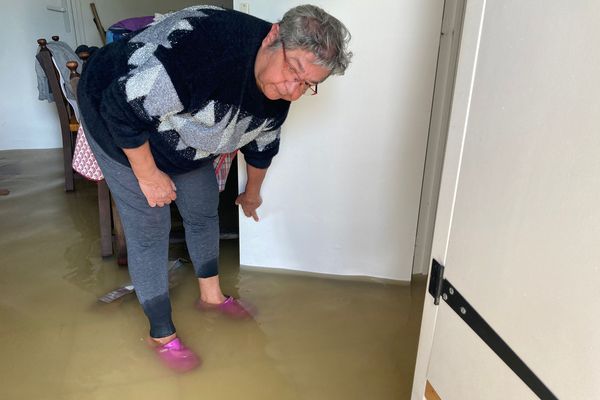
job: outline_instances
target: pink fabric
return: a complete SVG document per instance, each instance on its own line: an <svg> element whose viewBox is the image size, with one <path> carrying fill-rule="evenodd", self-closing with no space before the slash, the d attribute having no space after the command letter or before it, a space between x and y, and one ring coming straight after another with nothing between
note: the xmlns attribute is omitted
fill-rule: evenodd
<svg viewBox="0 0 600 400"><path fill-rule="evenodd" d="M80 126L77 134L75 147L72 164L74 170L86 178L93 181L100 181L104 179L102 172L99 167L96 160L86 139L82 126Z"/></svg>

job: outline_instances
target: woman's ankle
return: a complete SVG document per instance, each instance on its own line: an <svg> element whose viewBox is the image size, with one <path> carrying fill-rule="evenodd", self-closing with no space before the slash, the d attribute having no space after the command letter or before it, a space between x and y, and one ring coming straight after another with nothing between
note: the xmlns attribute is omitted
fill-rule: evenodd
<svg viewBox="0 0 600 400"><path fill-rule="evenodd" d="M174 334L164 337L160 338L156 338L150 337L148 338L151 344L159 345L163 345L168 343L175 339L177 336L177 334L175 332Z"/></svg>
<svg viewBox="0 0 600 400"><path fill-rule="evenodd" d="M200 294L200 299L204 302L211 304L219 304L226 300L226 298L223 294L220 287L219 279L218 275L213 277L207 278L198 278Z"/></svg>
<svg viewBox="0 0 600 400"><path fill-rule="evenodd" d="M202 292L200 296L200 300L206 303L211 304L215 304L215 305L223 303L227 298L221 293L218 294L208 295L203 292Z"/></svg>

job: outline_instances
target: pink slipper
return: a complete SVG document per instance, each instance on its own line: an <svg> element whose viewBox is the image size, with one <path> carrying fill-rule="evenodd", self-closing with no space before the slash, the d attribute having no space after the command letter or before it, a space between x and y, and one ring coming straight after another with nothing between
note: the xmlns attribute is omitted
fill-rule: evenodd
<svg viewBox="0 0 600 400"><path fill-rule="evenodd" d="M181 342L179 338L176 338L171 341L163 345L154 346L154 350L162 362L169 368L177 372L183 373L194 369L199 366L201 362L198 356Z"/></svg>
<svg viewBox="0 0 600 400"><path fill-rule="evenodd" d="M252 317L252 313L247 306L242 305L240 301L230 296L228 296L225 301L219 304L213 304L205 302L199 299L196 303L197 309L204 312L207 311L215 311L235 319L247 319Z"/></svg>

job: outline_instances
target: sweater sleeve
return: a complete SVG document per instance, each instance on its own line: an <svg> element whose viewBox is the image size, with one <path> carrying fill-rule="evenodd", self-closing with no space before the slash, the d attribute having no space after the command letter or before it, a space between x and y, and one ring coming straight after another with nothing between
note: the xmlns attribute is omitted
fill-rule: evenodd
<svg viewBox="0 0 600 400"><path fill-rule="evenodd" d="M269 167L273 157L279 152L280 134L280 128L275 129L277 130L267 132L267 134L252 141L244 146L240 149L247 163L256 168L265 169Z"/></svg>

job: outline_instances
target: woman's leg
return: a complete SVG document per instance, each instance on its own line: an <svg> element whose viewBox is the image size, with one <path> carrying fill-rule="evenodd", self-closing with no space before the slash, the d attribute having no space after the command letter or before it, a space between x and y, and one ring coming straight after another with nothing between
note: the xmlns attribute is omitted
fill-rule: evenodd
<svg viewBox="0 0 600 400"><path fill-rule="evenodd" d="M171 307L168 289L168 274L167 270L169 238L171 223L170 210L168 206L151 208L148 204L131 169L109 158L99 146L88 135L87 139L101 169L117 206L123 225L127 247L129 272L139 301L150 323L150 336L160 342L165 342L175 337L175 327L171 318Z"/></svg>
<svg viewBox="0 0 600 400"><path fill-rule="evenodd" d="M183 220L187 247L198 278L202 300L208 303L216 304L224 302L225 298L220 288L218 275L219 241L219 219L218 214L219 192L214 169L212 163L208 163L203 167L184 174L171 176L178 189L176 203Z"/></svg>

